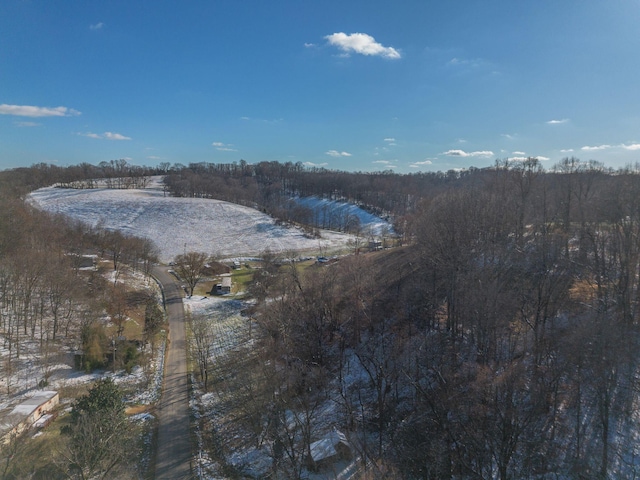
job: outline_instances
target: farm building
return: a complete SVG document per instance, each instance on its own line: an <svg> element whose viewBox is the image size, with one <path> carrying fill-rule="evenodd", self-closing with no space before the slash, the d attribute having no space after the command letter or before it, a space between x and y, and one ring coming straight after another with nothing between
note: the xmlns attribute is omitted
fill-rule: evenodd
<svg viewBox="0 0 640 480"><path fill-rule="evenodd" d="M215 285L215 293L220 295L227 294L231 294L232 283L231 274L222 274L221 277L221 283Z"/></svg>
<svg viewBox="0 0 640 480"><path fill-rule="evenodd" d="M59 403L59 396L57 391L39 391L29 398L25 400L0 419L0 441L5 444L9 442L12 436L18 435L28 429L42 422L42 418L47 419L46 415L50 413Z"/></svg>
<svg viewBox="0 0 640 480"><path fill-rule="evenodd" d="M311 469L318 470L324 468L338 461L351 459L351 448L345 435L338 431L333 431L320 440L313 442L310 446L310 458L307 459Z"/></svg>

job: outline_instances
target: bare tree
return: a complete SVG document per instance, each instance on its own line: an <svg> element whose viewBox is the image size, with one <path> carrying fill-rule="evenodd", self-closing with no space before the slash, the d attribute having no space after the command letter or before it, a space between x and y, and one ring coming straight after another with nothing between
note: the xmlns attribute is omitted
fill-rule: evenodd
<svg viewBox="0 0 640 480"><path fill-rule="evenodd" d="M174 261L175 263L175 270L179 277L186 283L188 290L188 295L192 296L196 286L202 278L204 268L207 262L209 257L207 254L200 252L189 252L177 256Z"/></svg>
<svg viewBox="0 0 640 480"><path fill-rule="evenodd" d="M193 354L199 370L200 378L203 383L203 387L206 392L208 385L209 374L211 370L212 355L214 346L214 338L213 329L211 324L212 320L203 315L199 315L187 314L190 320L193 343Z"/></svg>

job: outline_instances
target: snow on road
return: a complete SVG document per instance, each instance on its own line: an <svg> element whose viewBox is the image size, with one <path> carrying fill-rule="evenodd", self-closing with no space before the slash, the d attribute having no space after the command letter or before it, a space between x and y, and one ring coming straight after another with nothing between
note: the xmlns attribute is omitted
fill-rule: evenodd
<svg viewBox="0 0 640 480"><path fill-rule="evenodd" d="M116 190L103 188L82 190L48 187L32 192L30 196L32 202L40 208L50 212L60 213L93 226L100 225L105 228L152 239L159 248L161 261L168 262L185 251L200 251L222 257L246 255L258 255L268 250L275 252L298 251L317 252L339 248L346 245L352 236L334 232L322 231L322 239L307 238L301 229L278 226L271 217L251 208L212 199L178 198L164 196L161 185L157 182L147 189Z"/></svg>

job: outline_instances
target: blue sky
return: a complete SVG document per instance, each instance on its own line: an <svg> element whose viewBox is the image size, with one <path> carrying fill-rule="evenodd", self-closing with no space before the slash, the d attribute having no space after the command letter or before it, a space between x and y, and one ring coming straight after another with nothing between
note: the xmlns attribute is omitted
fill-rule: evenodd
<svg viewBox="0 0 640 480"><path fill-rule="evenodd" d="M66 165L123 158L136 165L154 165L160 163L290 161L336 169L368 171L389 170L404 173L487 166L499 159L538 156L548 168L565 156L599 160L614 168L640 160L640 0L404 1L221 0L201 1L1 0L0 9L0 169L45 162Z"/></svg>

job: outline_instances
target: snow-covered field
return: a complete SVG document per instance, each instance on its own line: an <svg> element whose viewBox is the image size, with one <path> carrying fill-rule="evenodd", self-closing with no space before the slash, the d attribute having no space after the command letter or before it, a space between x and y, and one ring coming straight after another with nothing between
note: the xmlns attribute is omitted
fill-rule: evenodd
<svg viewBox="0 0 640 480"><path fill-rule="evenodd" d="M363 231L370 232L375 236L379 236L386 232L392 232L393 230L389 222L373 214L366 211L352 203L329 200L314 196L308 197L296 197L293 199L296 203L313 211L315 216L320 223L331 223L331 217L333 216L342 218L353 217L357 218Z"/></svg>
<svg viewBox="0 0 640 480"><path fill-rule="evenodd" d="M145 189L116 190L103 188L82 190L47 187L31 193L30 199L36 206L47 211L63 214L94 226L98 225L153 240L159 249L161 261L168 262L185 251L202 251L222 258L247 255L259 255L268 250L276 253L293 251L300 252L323 252L344 247L354 237L341 233L322 231L320 239L308 238L301 229L276 225L274 219L254 209L217 200L165 197L160 182L161 178L155 178L150 187Z"/></svg>

